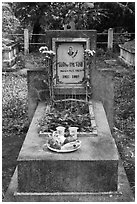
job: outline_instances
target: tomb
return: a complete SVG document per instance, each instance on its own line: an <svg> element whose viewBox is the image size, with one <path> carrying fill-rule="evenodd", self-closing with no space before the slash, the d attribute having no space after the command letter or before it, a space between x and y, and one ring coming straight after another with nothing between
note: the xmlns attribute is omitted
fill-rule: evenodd
<svg viewBox="0 0 137 204"><path fill-rule="evenodd" d="M119 59L126 64L130 66L135 66L135 40L127 42L126 41L123 45L119 45L120 49L120 54Z"/></svg>
<svg viewBox="0 0 137 204"><path fill-rule="evenodd" d="M19 53L19 47L18 43L14 43L14 41L7 40L7 42L5 38L5 41L3 42L2 53L2 60L3 70L7 70L13 68L14 64L15 65L18 53Z"/></svg>
<svg viewBox="0 0 137 204"><path fill-rule="evenodd" d="M24 202L58 202L95 202L133 201L132 195L124 169L120 161L116 145L111 133L113 125L113 99L114 95L113 86L113 71L104 69L96 70L95 65L95 52L88 64L84 54L85 50L96 51L96 31L46 31L45 44L56 53L52 63L50 64L52 72L53 84L52 88L54 101L50 104L48 87L46 82L47 75L44 69L28 70L28 109L30 124L29 129L17 160L17 166L6 194L5 201ZM38 121L40 121L44 113L50 111L54 103L62 103L62 101L71 103L78 102L87 104L90 117L90 123L93 130L86 132L78 131L78 138L81 142L80 148L75 151L62 153L52 151L45 146L47 142L50 132L38 132Z"/></svg>

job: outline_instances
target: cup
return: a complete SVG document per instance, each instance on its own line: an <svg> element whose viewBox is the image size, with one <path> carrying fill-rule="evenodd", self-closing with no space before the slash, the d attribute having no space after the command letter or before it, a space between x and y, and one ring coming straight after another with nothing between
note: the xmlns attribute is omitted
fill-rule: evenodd
<svg viewBox="0 0 137 204"><path fill-rule="evenodd" d="M75 139L77 139L77 133L78 127L69 127L69 132L71 136Z"/></svg>
<svg viewBox="0 0 137 204"><path fill-rule="evenodd" d="M65 127L61 126L59 126L55 129L58 131L56 131L58 135L58 139L60 140L61 144L63 144L65 139L64 135Z"/></svg>
<svg viewBox="0 0 137 204"><path fill-rule="evenodd" d="M64 136L65 127L61 126L59 126L55 129L57 130L57 134L60 136Z"/></svg>

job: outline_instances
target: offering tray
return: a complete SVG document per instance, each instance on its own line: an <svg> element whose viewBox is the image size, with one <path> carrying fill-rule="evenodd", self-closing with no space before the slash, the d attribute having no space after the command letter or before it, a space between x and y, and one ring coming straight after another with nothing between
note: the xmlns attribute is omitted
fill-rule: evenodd
<svg viewBox="0 0 137 204"><path fill-rule="evenodd" d="M46 146L49 150L59 153L67 153L72 152L78 150L81 146L81 141L79 140L77 140L72 142L67 143L62 146L61 145L61 149L56 149L50 146L50 144L45 144L43 147L44 150Z"/></svg>

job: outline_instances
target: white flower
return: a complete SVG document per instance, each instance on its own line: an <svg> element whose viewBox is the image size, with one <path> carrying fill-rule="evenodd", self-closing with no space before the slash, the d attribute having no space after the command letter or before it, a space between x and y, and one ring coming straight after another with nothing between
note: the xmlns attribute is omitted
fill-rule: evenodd
<svg viewBox="0 0 137 204"><path fill-rule="evenodd" d="M51 59L49 58L51 57L47 56L44 58Z"/></svg>
<svg viewBox="0 0 137 204"><path fill-rule="evenodd" d="M51 50L47 50L49 49L46 47L41 47L39 50L41 53L46 54L50 56L54 56L55 54L55 52Z"/></svg>
<svg viewBox="0 0 137 204"><path fill-rule="evenodd" d="M48 50L48 47L47 46L43 46L39 48L39 51L42 52L45 50Z"/></svg>
<svg viewBox="0 0 137 204"><path fill-rule="evenodd" d="M90 87L90 84L87 80L87 87Z"/></svg>
<svg viewBox="0 0 137 204"><path fill-rule="evenodd" d="M45 51L42 52L45 53L49 55L55 55L55 52L51 50L47 51L49 50Z"/></svg>
<svg viewBox="0 0 137 204"><path fill-rule="evenodd" d="M86 49L85 52L87 54L90 56L92 56L96 53L95 52L94 50Z"/></svg>

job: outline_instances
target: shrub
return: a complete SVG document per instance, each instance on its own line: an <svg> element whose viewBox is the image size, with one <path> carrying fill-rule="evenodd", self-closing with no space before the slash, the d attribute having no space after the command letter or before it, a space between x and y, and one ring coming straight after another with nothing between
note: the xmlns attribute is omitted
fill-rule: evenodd
<svg viewBox="0 0 137 204"><path fill-rule="evenodd" d="M10 129L14 126L20 126L19 129L20 129L23 124L27 121L27 85L26 78L24 78L20 76L15 76L11 73L4 75L3 76L3 90L2 105L3 123L3 130L8 128Z"/></svg>

